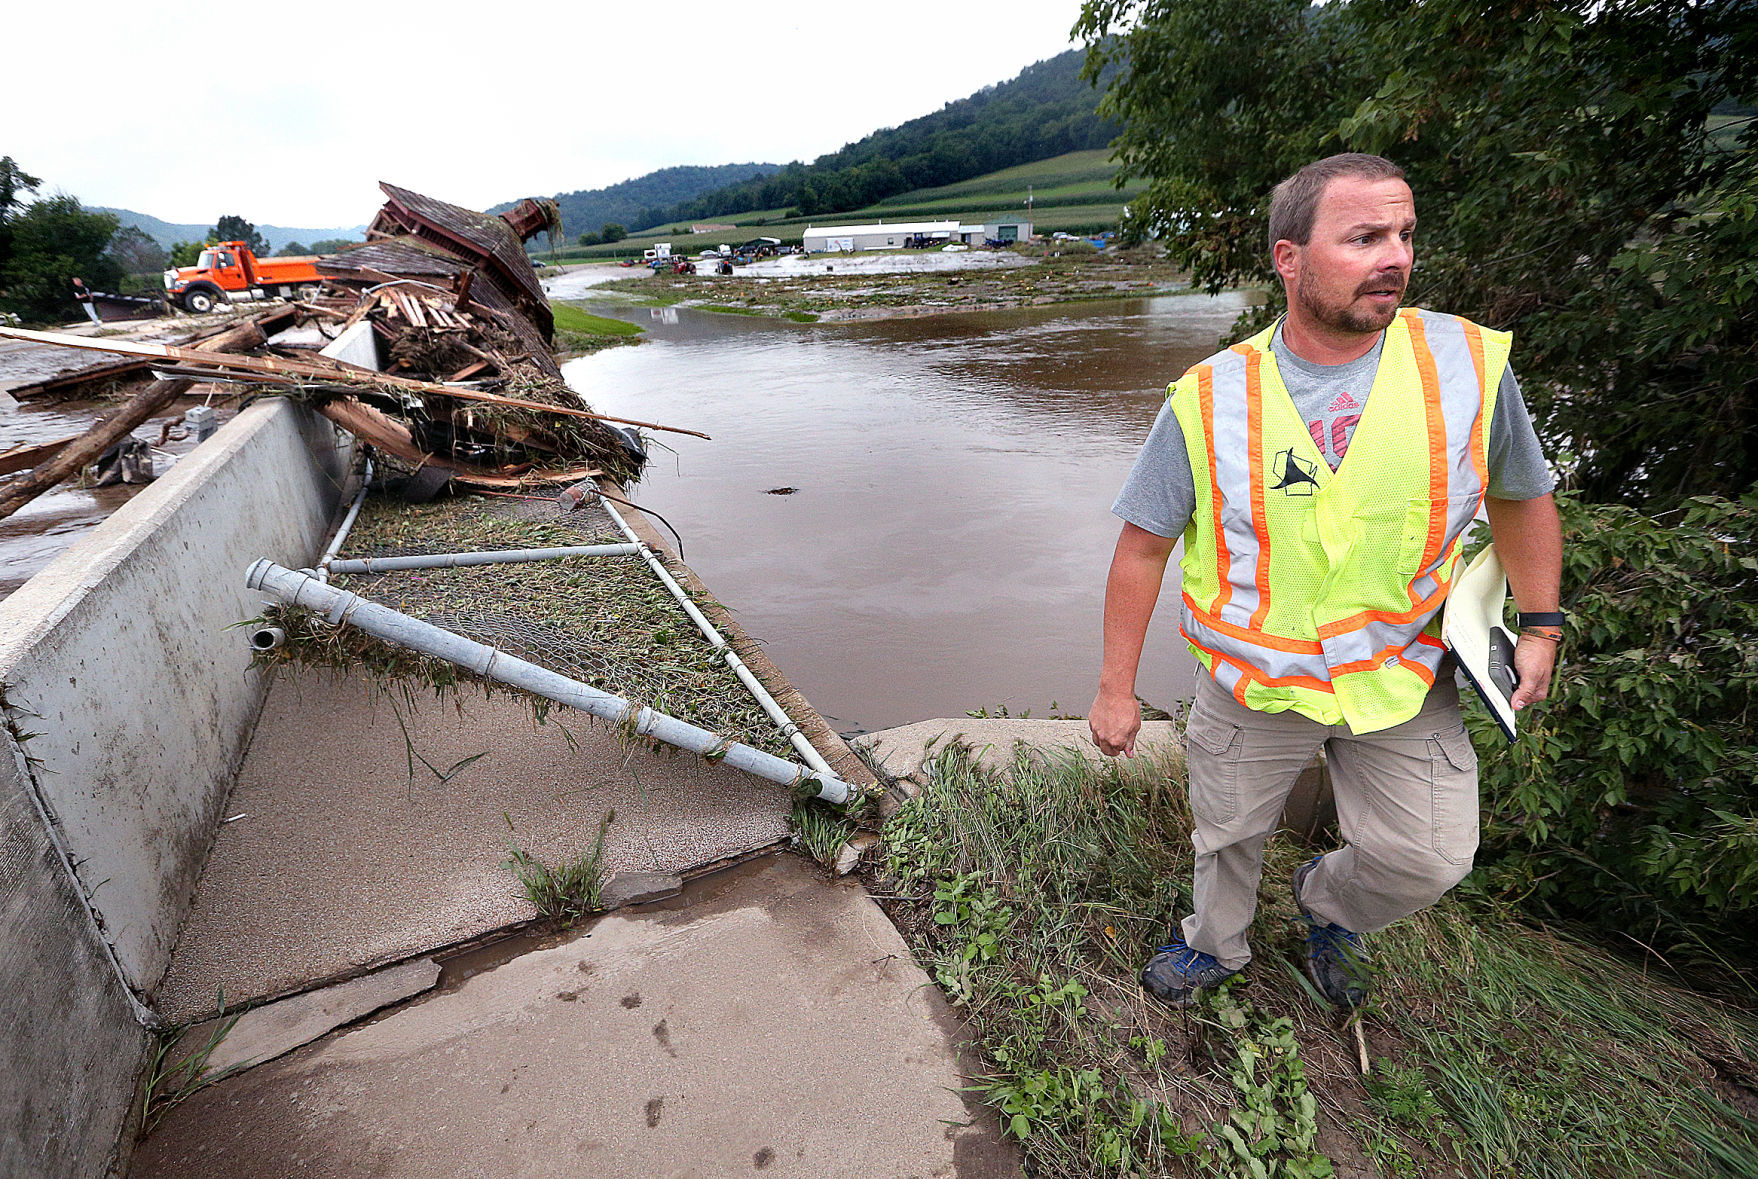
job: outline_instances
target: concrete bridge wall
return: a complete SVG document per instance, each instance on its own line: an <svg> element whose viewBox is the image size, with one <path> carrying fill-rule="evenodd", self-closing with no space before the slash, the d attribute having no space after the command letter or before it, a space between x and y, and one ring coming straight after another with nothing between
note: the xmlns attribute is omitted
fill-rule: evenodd
<svg viewBox="0 0 1758 1179"><path fill-rule="evenodd" d="M0 1174L95 1175L114 1164L149 1037L139 1021L165 971L267 687L252 671L244 635L229 625L260 613L261 601L244 587L244 570L259 556L305 565L318 558L341 500L352 442L320 417L298 405L270 398L247 410L0 604L0 682L6 726L0 751L0 917L4 918L0 984Z"/></svg>

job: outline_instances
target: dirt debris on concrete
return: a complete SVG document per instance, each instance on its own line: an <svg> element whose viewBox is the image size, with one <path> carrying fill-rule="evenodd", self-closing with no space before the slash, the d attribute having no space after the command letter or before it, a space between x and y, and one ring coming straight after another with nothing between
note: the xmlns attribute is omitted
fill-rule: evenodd
<svg viewBox="0 0 1758 1179"><path fill-rule="evenodd" d="M993 1116L969 1100L970 1060L960 1058L956 1021L879 908L857 884L831 884L796 856L771 856L696 883L669 901L604 917L571 939L518 956L197 1093L171 1112L135 1153L132 1175L324 1176L627 1175L937 1176L989 1179L1020 1174L1018 1149L1001 1139Z"/></svg>

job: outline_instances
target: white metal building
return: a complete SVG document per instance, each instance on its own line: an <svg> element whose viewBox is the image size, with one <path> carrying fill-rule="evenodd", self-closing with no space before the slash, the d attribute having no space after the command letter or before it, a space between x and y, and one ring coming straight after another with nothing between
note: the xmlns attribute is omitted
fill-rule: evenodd
<svg viewBox="0 0 1758 1179"><path fill-rule="evenodd" d="M810 252L849 252L903 248L916 240L952 242L961 240L962 225L956 220L945 221L818 227L808 225L803 236L803 247Z"/></svg>
<svg viewBox="0 0 1758 1179"><path fill-rule="evenodd" d="M960 224L956 235L958 240L971 245L982 245L985 241L996 240L1007 242L1029 240L1033 234L1033 224L1028 218L1002 218L983 224Z"/></svg>

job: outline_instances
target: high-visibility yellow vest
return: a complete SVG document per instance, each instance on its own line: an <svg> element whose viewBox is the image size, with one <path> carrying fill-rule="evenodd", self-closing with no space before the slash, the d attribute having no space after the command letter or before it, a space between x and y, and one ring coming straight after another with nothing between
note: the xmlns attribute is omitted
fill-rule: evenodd
<svg viewBox="0 0 1758 1179"><path fill-rule="evenodd" d="M1441 665L1440 615L1464 538L1487 487L1488 428L1513 337L1452 316L1410 308L1389 325L1369 398L1339 468L1333 473L1289 397L1265 331L1191 368L1168 391L1190 455L1197 503L1184 537L1182 631L1198 661L1245 706L1263 712L1294 711L1326 725L1347 723L1354 733L1377 732L1416 715Z"/></svg>

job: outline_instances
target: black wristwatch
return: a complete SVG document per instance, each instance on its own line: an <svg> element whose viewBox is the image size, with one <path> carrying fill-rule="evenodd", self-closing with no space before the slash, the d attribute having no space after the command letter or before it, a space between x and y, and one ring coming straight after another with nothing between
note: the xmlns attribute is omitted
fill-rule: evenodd
<svg viewBox="0 0 1758 1179"><path fill-rule="evenodd" d="M1566 613L1558 612L1517 612L1515 618L1517 627L1522 628L1531 626L1540 627L1560 627L1566 622Z"/></svg>

